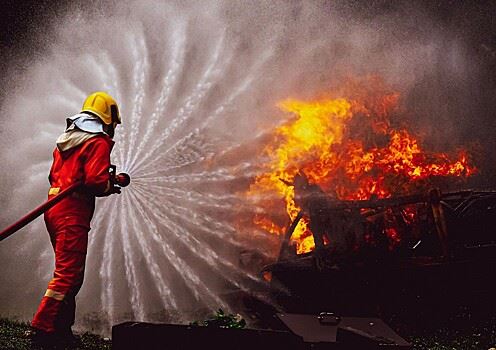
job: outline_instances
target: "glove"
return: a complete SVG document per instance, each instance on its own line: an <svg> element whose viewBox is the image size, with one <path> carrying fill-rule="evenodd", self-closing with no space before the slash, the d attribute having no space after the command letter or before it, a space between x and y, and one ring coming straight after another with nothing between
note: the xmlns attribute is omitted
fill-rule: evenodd
<svg viewBox="0 0 496 350"><path fill-rule="evenodd" d="M116 194L120 194L121 192L121 187L114 185L112 185L112 186L108 191L103 194L97 197L106 197L116 193Z"/></svg>
<svg viewBox="0 0 496 350"><path fill-rule="evenodd" d="M121 194L121 187L114 185L113 186L109 192L111 193L109 194Z"/></svg>

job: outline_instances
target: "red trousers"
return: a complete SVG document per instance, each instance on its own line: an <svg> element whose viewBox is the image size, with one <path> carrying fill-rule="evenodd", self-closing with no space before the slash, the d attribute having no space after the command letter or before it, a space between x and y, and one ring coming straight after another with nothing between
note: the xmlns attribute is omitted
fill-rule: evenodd
<svg viewBox="0 0 496 350"><path fill-rule="evenodd" d="M83 282L88 239L89 223L84 222L80 217L72 217L49 214L50 210L45 216L45 221L50 237L55 254L55 271L53 277L49 283L47 290L32 321L32 327L48 332L64 332L69 331L74 322L75 314L75 298L81 287Z"/></svg>

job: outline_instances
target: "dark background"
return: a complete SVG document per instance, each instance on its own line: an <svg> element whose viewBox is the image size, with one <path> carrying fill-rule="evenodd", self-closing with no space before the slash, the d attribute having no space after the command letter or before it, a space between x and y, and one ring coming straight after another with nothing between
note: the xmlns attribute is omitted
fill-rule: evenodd
<svg viewBox="0 0 496 350"><path fill-rule="evenodd" d="M49 1L45 0L31 1L2 0L0 3L0 81L1 85L0 104L1 105L7 92L6 88L10 89L17 85L16 77L21 76L21 74L30 63L33 58L42 53L46 43L45 40L49 36L52 21L56 21L59 16L63 13L68 1ZM3 115L0 119L5 119Z"/></svg>
<svg viewBox="0 0 496 350"><path fill-rule="evenodd" d="M481 60L491 63L493 69L496 59L496 2L491 0L485 1L455 1L451 0L439 1L379 1L340 1L336 2L324 1L340 8L344 12L350 12L368 19L393 13L401 12L405 3L413 3L416 8L420 9L439 22L439 26L464 38L469 42L474 51L478 53ZM55 21L66 11L68 6L103 6L103 3L86 1L86 5L79 1L56 1L40 0L34 1L4 0L0 3L0 40L2 73L14 59L18 59L28 55L36 55L43 47L43 43L40 39L43 35L49 33L51 21ZM495 83L496 77L493 73L487 77ZM409 14L404 12L405 19Z"/></svg>

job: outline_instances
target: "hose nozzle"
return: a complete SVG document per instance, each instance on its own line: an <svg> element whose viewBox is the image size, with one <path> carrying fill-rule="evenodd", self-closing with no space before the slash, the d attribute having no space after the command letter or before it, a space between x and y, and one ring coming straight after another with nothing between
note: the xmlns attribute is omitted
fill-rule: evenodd
<svg viewBox="0 0 496 350"><path fill-rule="evenodd" d="M120 173L115 176L115 183L121 187L127 187L130 183L131 178L130 177L127 173Z"/></svg>

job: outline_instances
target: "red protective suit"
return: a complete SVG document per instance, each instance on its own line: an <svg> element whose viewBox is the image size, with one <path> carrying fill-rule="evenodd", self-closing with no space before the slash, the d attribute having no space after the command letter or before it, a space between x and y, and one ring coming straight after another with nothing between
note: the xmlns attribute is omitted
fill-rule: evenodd
<svg viewBox="0 0 496 350"><path fill-rule="evenodd" d="M55 273L32 321L32 327L48 332L64 332L69 331L74 322L75 310L75 297L83 282L85 262L90 224L95 209L95 196L105 195L111 188L109 171L110 163L110 153L114 143L111 138L103 134L99 134L79 145L63 152L56 148L53 153L54 158L49 177L51 187L49 193L50 198L73 183L82 180L83 187L72 195L64 199L45 213L45 222L55 254Z"/></svg>

